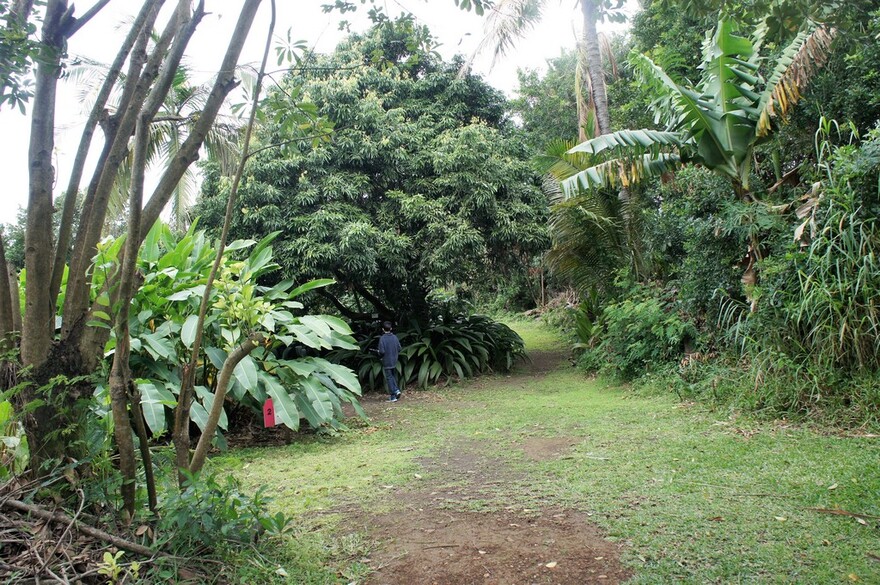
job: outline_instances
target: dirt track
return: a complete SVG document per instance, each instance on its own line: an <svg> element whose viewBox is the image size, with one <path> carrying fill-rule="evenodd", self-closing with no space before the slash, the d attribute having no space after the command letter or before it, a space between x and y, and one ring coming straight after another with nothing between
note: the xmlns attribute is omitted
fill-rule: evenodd
<svg viewBox="0 0 880 585"><path fill-rule="evenodd" d="M419 460L424 475L432 478L428 487L388 488L395 504L393 512L378 514L354 506L343 511L352 525L360 527L378 547L368 560L374 572L369 582L374 585L557 584L621 583L632 575L620 562L621 545L608 541L583 511L562 509L537 497L526 508L505 498L505 486L516 485L518 492L528 491L529 478L514 470L503 460L486 456L482 443L461 441L447 447L437 456ZM561 457L576 442L570 437L529 439L520 445L526 457L538 460ZM530 366L510 378L510 385L521 386L523 377L543 376L559 366L565 356L560 353L533 354ZM383 402L383 397L374 394L363 402L373 420L394 417L393 408ZM428 392L409 396L414 403L431 400Z"/></svg>

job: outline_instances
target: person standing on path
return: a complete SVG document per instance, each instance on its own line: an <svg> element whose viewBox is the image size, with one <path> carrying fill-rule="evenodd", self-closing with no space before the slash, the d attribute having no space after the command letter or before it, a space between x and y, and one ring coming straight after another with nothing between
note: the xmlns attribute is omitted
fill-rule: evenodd
<svg viewBox="0 0 880 585"><path fill-rule="evenodd" d="M399 354L402 348L399 339L395 334L391 332L392 326L388 320L383 323L383 334L380 338L378 346L378 353L382 363L383 371L389 395L388 402L395 402L401 398L401 392L396 377L396 368Z"/></svg>

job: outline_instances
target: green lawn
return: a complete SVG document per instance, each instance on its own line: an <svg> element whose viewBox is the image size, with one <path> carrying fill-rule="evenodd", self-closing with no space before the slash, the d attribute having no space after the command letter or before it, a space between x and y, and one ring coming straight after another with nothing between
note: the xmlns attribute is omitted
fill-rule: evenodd
<svg viewBox="0 0 880 585"><path fill-rule="evenodd" d="M567 368L543 376L499 375L436 391L436 400L400 402L385 421L374 427L360 427L336 437L310 439L283 448L239 450L214 459L215 467L232 471L249 485L269 484L278 509L295 516L296 534L271 557L295 583L349 583L363 578L367 569L358 561L371 547L362 536L347 529L344 512L325 513L341 504L354 502L379 509L388 506L383 486L431 480L420 476L418 459L466 439L530 479L501 487L500 498L565 506L587 512L610 536L628 543L625 561L635 573L634 583L693 582L880 583L880 440L749 420L722 418L697 405L680 403L672 398L636 397L619 388L607 387ZM518 446L528 437L569 438L574 446L562 455L538 462L526 457ZM531 348L553 349L558 343L549 331L531 323L514 323ZM866 517L823 513L812 509L840 509Z"/></svg>

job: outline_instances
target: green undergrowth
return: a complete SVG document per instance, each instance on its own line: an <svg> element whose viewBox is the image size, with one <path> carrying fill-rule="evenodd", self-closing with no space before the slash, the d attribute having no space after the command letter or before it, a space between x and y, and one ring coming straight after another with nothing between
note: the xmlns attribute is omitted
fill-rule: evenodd
<svg viewBox="0 0 880 585"><path fill-rule="evenodd" d="M444 480L421 470L417 459L455 447L472 449L525 479L495 485L478 501L459 504L468 509L491 512L501 503L529 509L558 505L586 513L613 539L626 543L624 560L635 573L632 583L728 583L751 582L787 583L880 582L880 524L880 441L876 438L735 417L722 418L700 406L666 397L644 397L584 377L572 369L562 368L540 377L525 372L487 377L436 392L435 400L402 402L394 406L390 421L327 439L316 439L280 448L238 450L214 461L250 485L270 484L277 508L293 515L296 529L287 546L273 555L292 583L359 583L369 570L361 559L375 546L347 519L345 506L355 503L373 512L392 509L394 490ZM552 333L535 323L512 322L532 352L557 350L562 347ZM572 446L537 461L524 454L529 442L556 438Z"/></svg>

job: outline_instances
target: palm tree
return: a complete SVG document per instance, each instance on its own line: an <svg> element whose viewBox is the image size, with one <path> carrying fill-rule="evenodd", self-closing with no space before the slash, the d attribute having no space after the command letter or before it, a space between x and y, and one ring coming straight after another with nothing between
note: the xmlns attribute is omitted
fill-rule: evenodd
<svg viewBox="0 0 880 585"><path fill-rule="evenodd" d="M209 95L210 85L193 85L187 67L182 65L178 70L171 88L151 127L148 164L163 166L176 155L201 111ZM204 146L208 160L218 161L223 169L230 170L237 155L238 127L230 120L218 115L218 120L206 136ZM174 190L170 203L171 227L178 233L185 233L190 220L189 213L197 188L195 172L189 168Z"/></svg>
<svg viewBox="0 0 880 585"><path fill-rule="evenodd" d="M638 278L645 276L649 269L643 249L641 215L636 211L641 204L637 197L621 197L614 190L602 189L581 190L576 196L567 198L561 188L561 181L582 171L589 166L591 158L588 154L567 152L574 146L570 141L558 140L547 147L545 153L533 159L537 169L545 174L544 191L551 205L549 225L553 245L544 258L552 271L570 282L580 291L608 291L618 269L627 265Z"/></svg>
<svg viewBox="0 0 880 585"><path fill-rule="evenodd" d="M210 85L195 85L192 80L191 71L185 64L181 64L176 71L172 84L161 107L151 125L146 155L148 168L153 169L162 168L176 155L198 119L210 92ZM206 136L203 147L209 160L219 162L223 170L231 170L237 155L239 129L233 117L218 115L217 120ZM174 189L169 204L169 222L175 232L180 234L185 233L190 220L189 213L197 188L197 173L189 167ZM112 233L123 233L132 168L132 150L120 167L116 182L108 204L108 217L106 229ZM69 71L69 78L80 86L79 99L87 108L91 107L93 98L106 74L107 65L81 57ZM116 108L115 102L120 97L117 93L111 101L111 108Z"/></svg>
<svg viewBox="0 0 880 585"><path fill-rule="evenodd" d="M617 11L623 6L625 0L578 0L583 19L582 62L585 66L590 98L590 109L595 112L595 121L599 135L610 132L611 126L604 73L602 65L602 54L603 44L597 31L597 23L606 17L616 20L622 18ZM547 0L500 0L487 18L485 28L486 34L464 69L468 68L475 55L492 46L495 60L505 54L541 20L543 8ZM586 121L583 108L579 107L579 119L582 123Z"/></svg>

